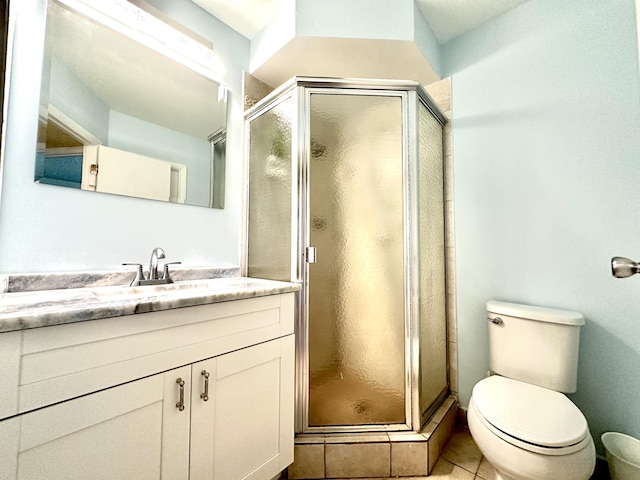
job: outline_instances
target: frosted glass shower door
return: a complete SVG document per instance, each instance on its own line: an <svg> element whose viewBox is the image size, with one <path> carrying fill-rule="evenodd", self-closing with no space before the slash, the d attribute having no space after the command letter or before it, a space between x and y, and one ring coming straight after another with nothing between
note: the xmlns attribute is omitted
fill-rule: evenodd
<svg viewBox="0 0 640 480"><path fill-rule="evenodd" d="M420 380L420 412L424 423L443 393L448 390L447 365L447 335L445 277L444 203L443 180L444 176L442 155L443 145L442 126L428 110L426 106L420 102L418 106L418 146L419 150L417 170L418 190L418 211L419 273L418 277L419 287L417 301L419 310Z"/></svg>
<svg viewBox="0 0 640 480"><path fill-rule="evenodd" d="M247 274L251 277L285 281L292 281L292 181L293 175L291 145L293 100L289 97L249 122L249 189Z"/></svg>
<svg viewBox="0 0 640 480"><path fill-rule="evenodd" d="M308 171L309 244L317 249L317 262L308 266L309 427L399 424L406 423L405 324L403 194L403 121L401 96L375 94L369 95L310 93L310 160Z"/></svg>

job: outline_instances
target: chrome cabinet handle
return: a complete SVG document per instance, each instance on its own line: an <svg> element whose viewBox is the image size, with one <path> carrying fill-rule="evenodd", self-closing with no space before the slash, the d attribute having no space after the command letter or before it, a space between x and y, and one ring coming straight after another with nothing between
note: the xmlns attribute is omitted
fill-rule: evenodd
<svg viewBox="0 0 640 480"><path fill-rule="evenodd" d="M204 392L200 394L200 398L205 402L209 400L208 389L209 391L209 379L210 375L206 370L202 370L201 374L204 378L205 379Z"/></svg>
<svg viewBox="0 0 640 480"><path fill-rule="evenodd" d="M184 400L184 391L185 381L180 378L179 377L176 381L176 382L179 386L179 393L180 395L179 400L176 404L176 409L177 407L179 411L183 411L185 409Z"/></svg>

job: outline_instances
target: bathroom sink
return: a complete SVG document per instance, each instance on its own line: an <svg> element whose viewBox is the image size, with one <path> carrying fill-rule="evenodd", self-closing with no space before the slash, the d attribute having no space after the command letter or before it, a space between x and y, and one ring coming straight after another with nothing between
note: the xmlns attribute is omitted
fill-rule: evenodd
<svg viewBox="0 0 640 480"><path fill-rule="evenodd" d="M235 277L231 278L208 279L177 281L170 284L166 284L139 286L128 286L102 287L91 290L95 296L105 300L110 298L119 299L131 297L186 295L196 292L205 291L214 291L250 288L260 285L263 281L255 279L243 277Z"/></svg>

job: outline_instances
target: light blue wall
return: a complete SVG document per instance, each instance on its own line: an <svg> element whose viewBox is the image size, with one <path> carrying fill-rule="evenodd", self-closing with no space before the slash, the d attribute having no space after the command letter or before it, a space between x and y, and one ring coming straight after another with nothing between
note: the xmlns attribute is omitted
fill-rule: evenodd
<svg viewBox="0 0 640 480"><path fill-rule="evenodd" d="M220 72L222 81L231 89L231 120L228 131L227 194L224 210L202 208L108 195L97 194L33 183L33 178L46 0L21 0L11 3L12 15L17 22L14 41L3 165L2 196L0 203L0 272L36 272L118 268L122 262L145 262L154 247L161 246L166 250L169 260L181 260L185 265L238 264L240 256L242 153L242 71L249 67L249 41L187 0L149 0L154 5L212 42L216 53L227 69Z"/></svg>
<svg viewBox="0 0 640 480"><path fill-rule="evenodd" d="M71 119L98 138L101 142L106 142L109 134L109 107L103 102L64 64L54 57L50 64L50 78L48 96L48 102L65 114Z"/></svg>
<svg viewBox="0 0 640 480"><path fill-rule="evenodd" d="M412 0L351 0L346 2L342 0L327 0L320 2L316 0L296 0L296 35L344 38L368 38L398 40L413 40L413 29L412 31L414 9Z"/></svg>
<svg viewBox="0 0 640 480"><path fill-rule="evenodd" d="M424 57L428 60L435 72L442 76L441 46L426 20L414 2L413 5L414 42L418 47Z"/></svg>
<svg viewBox="0 0 640 480"><path fill-rule="evenodd" d="M284 8L274 16L272 20L255 35L251 42L250 55L250 71L252 72L269 59L273 55L295 37L295 22L296 7L295 2L287 2Z"/></svg>
<svg viewBox="0 0 640 480"><path fill-rule="evenodd" d="M484 376L488 368L486 300L495 299L582 311L588 324L582 329L578 392L570 396L584 412L601 452L599 437L603 431L616 430L640 437L640 277L621 280L612 278L608 263L614 254L640 258L640 82L634 0L531 0L512 12L444 46L445 74L452 74L457 303L460 400L466 407L474 384Z"/></svg>

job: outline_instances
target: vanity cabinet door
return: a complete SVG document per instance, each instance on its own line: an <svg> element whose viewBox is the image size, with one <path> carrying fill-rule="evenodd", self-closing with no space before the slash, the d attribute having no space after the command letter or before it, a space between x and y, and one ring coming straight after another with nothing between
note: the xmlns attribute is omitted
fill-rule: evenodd
<svg viewBox="0 0 640 480"><path fill-rule="evenodd" d="M294 335L285 337L226 354L216 358L193 365L191 445L191 480L210 480L271 479L293 462L294 406ZM208 402L201 398L204 386L203 370L209 373Z"/></svg>
<svg viewBox="0 0 640 480"><path fill-rule="evenodd" d="M189 400L190 366L152 376L28 413L0 422L0 434L3 438L3 459L7 462L0 470L0 479L40 480L44 479L59 480L114 479L131 480L184 479L188 478L189 458ZM181 396L177 378L185 379L185 408L181 412L176 406Z"/></svg>

